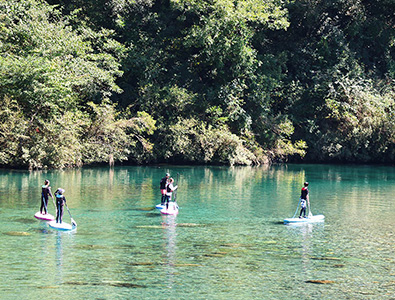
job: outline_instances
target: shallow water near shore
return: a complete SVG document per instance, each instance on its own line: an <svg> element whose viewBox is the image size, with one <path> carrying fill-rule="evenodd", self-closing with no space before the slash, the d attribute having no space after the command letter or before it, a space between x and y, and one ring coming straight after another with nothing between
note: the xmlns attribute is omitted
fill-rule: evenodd
<svg viewBox="0 0 395 300"><path fill-rule="evenodd" d="M32 172L0 170L0 299L9 299L261 299L395 299L395 167L378 166L286 165L267 167L223 167L185 166L92 168L62 171ZM40 188L46 178L50 180L53 192L59 187L65 188L68 207L78 226L75 232L57 232L32 216L39 210ZM325 222L316 224L284 225L282 219L294 216L303 181L309 181L312 214L325 214ZM154 207L160 201L159 180L169 171L179 185L177 199L180 209L178 216L163 216ZM49 212L55 214L54 207L50 199ZM63 219L70 223L70 218L66 210Z"/></svg>

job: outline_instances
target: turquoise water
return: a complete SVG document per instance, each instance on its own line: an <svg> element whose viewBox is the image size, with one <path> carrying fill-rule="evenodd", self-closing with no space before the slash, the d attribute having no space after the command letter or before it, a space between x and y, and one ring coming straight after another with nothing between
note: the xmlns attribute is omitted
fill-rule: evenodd
<svg viewBox="0 0 395 300"><path fill-rule="evenodd" d="M0 171L0 299L252 299L395 299L395 167L306 165L289 165L257 168L243 167L183 167L179 166L98 168L47 172ZM47 178L51 181L52 190L63 187L72 216L78 224L77 232L71 233L54 231L32 216L39 209L40 187ZM154 207L160 200L159 181L168 171L176 178L180 173L177 197L180 208L179 216L162 216ZM312 214L325 214L325 223L290 226L281 223L284 218L292 217L295 212L301 187L305 180L309 181ZM71 221L66 211L64 217L66 222ZM50 213L54 213L53 205L50 201Z"/></svg>

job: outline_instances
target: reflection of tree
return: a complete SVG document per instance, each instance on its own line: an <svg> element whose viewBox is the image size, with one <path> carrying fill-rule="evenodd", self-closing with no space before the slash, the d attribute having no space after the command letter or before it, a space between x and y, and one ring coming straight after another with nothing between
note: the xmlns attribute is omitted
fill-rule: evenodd
<svg viewBox="0 0 395 300"><path fill-rule="evenodd" d="M167 286L169 289L173 288L175 280L176 272L175 266L176 260L176 225L177 227L176 220L176 216L169 215L167 216L163 216L163 223L162 223L164 230L166 257L164 265L165 265L166 276L167 282Z"/></svg>

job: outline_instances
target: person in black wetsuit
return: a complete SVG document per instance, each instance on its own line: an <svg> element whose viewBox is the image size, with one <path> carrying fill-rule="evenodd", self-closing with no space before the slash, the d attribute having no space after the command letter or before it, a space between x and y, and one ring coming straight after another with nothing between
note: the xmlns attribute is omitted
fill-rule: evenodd
<svg viewBox="0 0 395 300"><path fill-rule="evenodd" d="M45 215L46 214L48 213L48 208L47 210L49 196L51 196L52 199L55 199L54 198L51 191L50 182L49 180L45 180L44 185L42 186L41 205L40 209L40 213L43 214L43 210Z"/></svg>
<svg viewBox="0 0 395 300"><path fill-rule="evenodd" d="M309 183L305 181L304 186L301 190L301 198L300 196L301 209L300 213L299 218L302 218L302 214L303 212L303 217L306 218L306 204L310 205L309 204L309 192L308 187Z"/></svg>
<svg viewBox="0 0 395 300"><path fill-rule="evenodd" d="M56 221L56 223L62 223L63 212L64 204L66 203L66 199L64 195L63 195L65 191L64 189L58 188L56 192L55 193L57 210Z"/></svg>
<svg viewBox="0 0 395 300"><path fill-rule="evenodd" d="M162 178L160 182L161 198L161 205L164 205L166 198L166 188L168 184L170 175L169 173L166 173L165 177Z"/></svg>

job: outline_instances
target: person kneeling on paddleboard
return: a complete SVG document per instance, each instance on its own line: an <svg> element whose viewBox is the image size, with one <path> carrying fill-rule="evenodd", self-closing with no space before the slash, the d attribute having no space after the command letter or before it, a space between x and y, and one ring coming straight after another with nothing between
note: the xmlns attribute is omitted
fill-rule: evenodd
<svg viewBox="0 0 395 300"><path fill-rule="evenodd" d="M308 188L309 183L305 181L304 186L301 191L301 195L300 199L301 209L300 213L299 218L302 218L302 214L303 212L303 217L306 218L306 209L307 205L305 204L309 204L309 192L307 186Z"/></svg>
<svg viewBox="0 0 395 300"><path fill-rule="evenodd" d="M173 186L174 179L170 177L168 185L166 187L166 209L168 209L169 203L171 199L172 193L174 191L179 187L177 186Z"/></svg>
<svg viewBox="0 0 395 300"><path fill-rule="evenodd" d="M47 214L48 212L48 208L47 210L48 204L48 200L50 195L53 200L54 198L51 191L50 182L49 180L45 180L44 185L42 186L41 205L40 209L40 213L43 214L43 210L44 210L44 214Z"/></svg>
<svg viewBox="0 0 395 300"><path fill-rule="evenodd" d="M166 194L167 192L166 187L169 182L169 178L170 174L168 173L166 173L165 177L162 178L160 182L161 198L161 205L165 205L164 204L166 200Z"/></svg>
<svg viewBox="0 0 395 300"><path fill-rule="evenodd" d="M55 193L57 210L56 221L56 223L62 223L63 211L64 204L66 203L66 199L64 195L65 190L59 187Z"/></svg>

